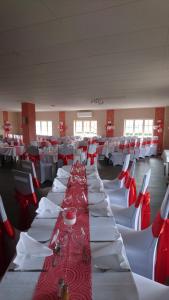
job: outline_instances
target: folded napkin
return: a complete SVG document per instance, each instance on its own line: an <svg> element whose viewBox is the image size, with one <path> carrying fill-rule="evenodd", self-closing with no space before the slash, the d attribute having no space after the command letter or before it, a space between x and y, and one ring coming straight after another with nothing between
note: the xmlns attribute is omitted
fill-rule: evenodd
<svg viewBox="0 0 169 300"><path fill-rule="evenodd" d="M89 190L88 195L88 204L91 205L97 204L104 201L105 200L107 196L105 192L90 192Z"/></svg>
<svg viewBox="0 0 169 300"><path fill-rule="evenodd" d="M113 227L102 226L104 227L98 226L92 226L90 229L90 241L93 242L101 242L112 241L116 241L118 238L119 240L120 234L118 230L117 227L111 226Z"/></svg>
<svg viewBox="0 0 169 300"><path fill-rule="evenodd" d="M37 241L31 237L26 233L25 232L21 232L19 241L16 247L17 256L16 257L13 262L17 265L17 268L15 269L24 269L24 261L29 258L34 257L44 257L49 256L53 254L53 251L44 245Z"/></svg>
<svg viewBox="0 0 169 300"><path fill-rule="evenodd" d="M55 177L52 188L52 192L64 192L65 191L67 187L59 180L56 178Z"/></svg>
<svg viewBox="0 0 169 300"><path fill-rule="evenodd" d="M68 178L70 175L69 171L66 170L62 168L58 168L57 173L57 177L63 177Z"/></svg>
<svg viewBox="0 0 169 300"><path fill-rule="evenodd" d="M61 207L51 201L47 198L46 197L42 197L39 203L39 206L37 210L36 209L37 217L40 218L54 218L58 217L59 214L62 209L61 208Z"/></svg>
<svg viewBox="0 0 169 300"><path fill-rule="evenodd" d="M110 242L104 243L106 242L96 243L92 243L91 246L92 259L103 257L109 256L110 257L111 255L118 254L122 252L123 243L121 239L121 238L116 241Z"/></svg>
<svg viewBox="0 0 169 300"><path fill-rule="evenodd" d="M65 192L61 192L57 191L54 193L50 191L47 195L47 198L52 202L60 206L61 205L63 201L65 196Z"/></svg>
<svg viewBox="0 0 169 300"><path fill-rule="evenodd" d="M119 270L125 269L129 270L129 266L128 261L126 257L124 247L121 238L120 238L112 243L101 243L94 245L91 246L92 257L92 261L94 265L101 269L107 269L112 268L112 270L121 271Z"/></svg>
<svg viewBox="0 0 169 300"><path fill-rule="evenodd" d="M104 190L103 182L98 178L97 179L93 178L87 178L88 190L90 192L103 192Z"/></svg>
<svg viewBox="0 0 169 300"><path fill-rule="evenodd" d="M91 213L91 215L98 216L108 216L112 217L113 215L110 204L109 197L110 196L106 195L105 199L101 202L91 205L89 205L89 209Z"/></svg>
<svg viewBox="0 0 169 300"><path fill-rule="evenodd" d="M97 170L97 167L94 165L90 165L86 166L86 174L88 174L92 172Z"/></svg>
<svg viewBox="0 0 169 300"><path fill-rule="evenodd" d="M71 172L72 166L73 165L66 165L61 168L69 173Z"/></svg>
<svg viewBox="0 0 169 300"><path fill-rule="evenodd" d="M86 174L88 179L92 178L99 179L100 179L100 177L98 171L95 170L93 171L88 174Z"/></svg>

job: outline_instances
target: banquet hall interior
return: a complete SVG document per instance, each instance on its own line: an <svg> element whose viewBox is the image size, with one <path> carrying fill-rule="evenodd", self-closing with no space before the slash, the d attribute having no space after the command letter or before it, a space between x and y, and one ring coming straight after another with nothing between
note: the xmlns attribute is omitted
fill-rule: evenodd
<svg viewBox="0 0 169 300"><path fill-rule="evenodd" d="M169 104L169 0L163 0L17 0L0 0L0 300L103 300L107 299L128 300L169 300Z"/></svg>

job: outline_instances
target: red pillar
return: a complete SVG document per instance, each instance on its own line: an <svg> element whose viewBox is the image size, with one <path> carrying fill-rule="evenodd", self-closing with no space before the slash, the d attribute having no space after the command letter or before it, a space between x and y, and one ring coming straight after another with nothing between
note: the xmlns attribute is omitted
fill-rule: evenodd
<svg viewBox="0 0 169 300"><path fill-rule="evenodd" d="M106 137L113 137L114 135L114 110L107 110L106 113Z"/></svg>
<svg viewBox="0 0 169 300"><path fill-rule="evenodd" d="M4 122L9 121L8 118L8 112L7 111L3 111L3 123L6 123Z"/></svg>
<svg viewBox="0 0 169 300"><path fill-rule="evenodd" d="M3 111L3 125L4 125L6 121L10 121L8 119L8 112L7 111ZM6 133L4 130L3 136L6 137Z"/></svg>
<svg viewBox="0 0 169 300"><path fill-rule="evenodd" d="M163 143L164 127L165 110L165 108L163 107L157 107L159 108L155 108L155 126L157 126L157 129L154 130L154 135L157 136L158 136L158 152L161 153L163 149Z"/></svg>
<svg viewBox="0 0 169 300"><path fill-rule="evenodd" d="M64 137L66 133L66 129L65 118L65 112L59 112L59 127L60 137Z"/></svg>
<svg viewBox="0 0 169 300"><path fill-rule="evenodd" d="M31 141L36 140L36 136L35 117L35 104L29 103L22 103L22 121L23 139L23 143L24 141L25 145L29 145Z"/></svg>

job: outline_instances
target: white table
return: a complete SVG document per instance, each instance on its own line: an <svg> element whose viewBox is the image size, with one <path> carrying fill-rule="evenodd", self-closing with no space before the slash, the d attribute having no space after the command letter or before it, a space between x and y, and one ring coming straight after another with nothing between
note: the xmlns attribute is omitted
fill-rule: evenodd
<svg viewBox="0 0 169 300"><path fill-rule="evenodd" d="M4 147L0 147L0 155L7 156L9 156L16 159L17 158L21 155L23 155L23 154L25 150L25 146L2 146Z"/></svg>
<svg viewBox="0 0 169 300"><path fill-rule="evenodd" d="M161 157L163 160L165 168L165 175L168 179L169 169L169 150L164 150L161 156Z"/></svg>
<svg viewBox="0 0 169 300"><path fill-rule="evenodd" d="M129 269L129 265L125 253L123 242L115 223L114 217L93 217L91 211L89 215L90 232L91 264L92 278L91 276L92 284L92 299L95 300L120 299L125 300L137 300L139 299L136 286L133 278L132 273ZM0 285L0 300L31 300L40 274L40 272L6 272L6 273ZM118 253L123 257L125 264L127 264L128 268L124 273L118 270L110 270L103 272L95 266L95 262L98 256L112 255ZM32 236L44 241L47 239L50 232L52 235L55 219L35 219L32 224L31 228L28 233ZM54 193L50 192L48 195L49 199L56 203L61 204L64 198L65 193ZM32 267L42 268L43 262L38 258L34 258L34 264L32 261ZM92 202L95 194L95 193L90 193L89 197ZM96 203L98 200L98 192L96 195ZM45 231L45 237L42 235Z"/></svg>

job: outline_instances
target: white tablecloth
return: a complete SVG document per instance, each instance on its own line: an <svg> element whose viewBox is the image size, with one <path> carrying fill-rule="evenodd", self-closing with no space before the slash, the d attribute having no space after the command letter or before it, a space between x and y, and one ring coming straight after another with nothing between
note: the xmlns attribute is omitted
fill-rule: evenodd
<svg viewBox="0 0 169 300"><path fill-rule="evenodd" d="M135 283L131 272L129 269L129 265L125 253L123 242L115 223L114 217L94 217L91 212L89 215L91 255L92 259L91 263L92 275L92 300L99 300L116 299L125 300L139 300ZM0 285L0 300L31 300L33 295L40 272L7 272L4 277ZM52 234L55 220L37 219L32 223L31 229L27 233L36 238L44 242ZM95 264L96 258L98 261L98 257L108 256L108 258L112 263L111 256L115 255L122 258L124 263L127 268L125 271L121 269L121 265L119 260L119 267L113 268L104 272L99 269ZM50 192L47 197L54 202L60 204L64 198L64 193L54 193ZM42 268L42 260L34 258L28 262L29 268ZM43 234L45 228L45 234Z"/></svg>
<svg viewBox="0 0 169 300"><path fill-rule="evenodd" d="M0 147L0 155L9 156L13 157L14 158L23 154L25 150L25 146L18 146L10 147L4 146L6 147Z"/></svg>
<svg viewBox="0 0 169 300"><path fill-rule="evenodd" d="M161 156L161 157L163 160L165 168L164 170L164 174L167 178L169 174L169 150L164 150Z"/></svg>

